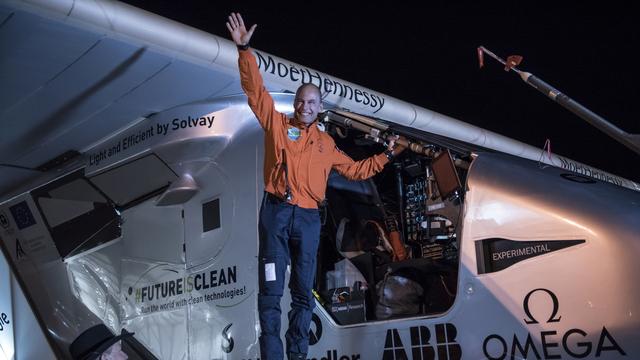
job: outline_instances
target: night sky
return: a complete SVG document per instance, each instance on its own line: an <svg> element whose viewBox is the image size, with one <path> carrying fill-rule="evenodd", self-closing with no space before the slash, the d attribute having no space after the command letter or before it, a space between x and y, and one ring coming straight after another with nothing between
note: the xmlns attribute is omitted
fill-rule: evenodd
<svg viewBox="0 0 640 360"><path fill-rule="evenodd" d="M217 1L160 1L126 0L130 4L210 33L229 38L225 23L229 11L239 11L248 25L259 24L251 42L253 47L311 68L541 148L550 138L553 152L640 183L640 156L618 143L523 82L515 73L504 72L500 64L485 56L485 67L479 70L476 49L480 44L504 58L512 54L523 55L524 61L518 68L532 73L628 133L640 133L640 99L637 48L640 43L639 13L627 8L613 8L602 2L592 7L577 5L559 7L557 2L535 2L537 8L528 8L529 2L505 2L505 7L474 5L423 5L424 9L400 6L398 1L386 6L366 2L346 7L327 2L276 2L221 4Z"/></svg>

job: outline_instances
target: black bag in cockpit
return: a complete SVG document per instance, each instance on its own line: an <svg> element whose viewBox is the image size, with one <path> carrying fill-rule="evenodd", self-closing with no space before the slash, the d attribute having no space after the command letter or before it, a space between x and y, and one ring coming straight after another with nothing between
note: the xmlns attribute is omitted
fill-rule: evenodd
<svg viewBox="0 0 640 360"><path fill-rule="evenodd" d="M413 269L407 268L403 268L392 272L388 272L380 282L376 286L376 291L378 298L375 314L377 319L382 320L402 316L408 316L420 314L422 309L424 290L422 285L418 282L419 274L414 274Z"/></svg>

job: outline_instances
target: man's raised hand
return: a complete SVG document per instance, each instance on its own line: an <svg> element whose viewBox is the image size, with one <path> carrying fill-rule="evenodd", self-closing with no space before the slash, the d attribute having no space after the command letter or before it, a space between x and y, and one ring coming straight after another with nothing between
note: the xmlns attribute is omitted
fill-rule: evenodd
<svg viewBox="0 0 640 360"><path fill-rule="evenodd" d="M240 14L238 13L231 13L228 18L226 25L230 33L232 39L235 43L237 45L243 46L249 44L250 39L253 33L257 26L257 24L255 24L247 31L246 27Z"/></svg>

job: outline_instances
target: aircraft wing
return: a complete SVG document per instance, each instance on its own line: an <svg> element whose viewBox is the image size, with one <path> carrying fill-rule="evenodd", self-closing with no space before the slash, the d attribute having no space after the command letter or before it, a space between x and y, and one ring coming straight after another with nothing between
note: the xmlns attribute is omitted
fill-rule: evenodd
<svg viewBox="0 0 640 360"><path fill-rule="evenodd" d="M81 152L107 136L149 115L178 105L241 93L237 72L233 63L222 66L214 62L220 47L216 37L118 2L71 2L61 1L11 2L1 1L0 6L0 81L2 85L0 98L0 195L39 174L38 167L70 150Z"/></svg>
<svg viewBox="0 0 640 360"><path fill-rule="evenodd" d="M55 161L82 154L105 139L157 113L179 105L216 99L242 93L237 68L237 50L231 41L116 1L22 0L0 0L0 156L0 195L4 195L54 166ZM553 155L541 160L541 150L509 138L391 97L254 49L268 91L294 91L302 82L313 82L322 88L326 105L382 119L420 131L447 137L457 141L591 174L597 170L571 160ZM640 190L640 185L598 170L599 177L636 190Z"/></svg>

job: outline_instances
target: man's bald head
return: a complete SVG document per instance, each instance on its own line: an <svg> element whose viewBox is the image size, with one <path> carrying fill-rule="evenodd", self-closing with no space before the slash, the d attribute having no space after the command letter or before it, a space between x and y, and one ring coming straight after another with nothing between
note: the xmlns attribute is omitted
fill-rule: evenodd
<svg viewBox="0 0 640 360"><path fill-rule="evenodd" d="M296 97L299 95L302 90L311 89L312 89L316 92L319 99L321 99L321 91L317 85L310 83L305 83L298 87L298 88L296 92Z"/></svg>

